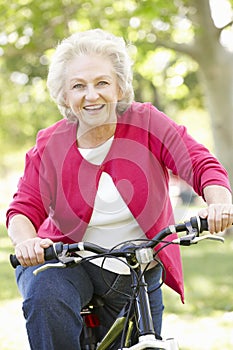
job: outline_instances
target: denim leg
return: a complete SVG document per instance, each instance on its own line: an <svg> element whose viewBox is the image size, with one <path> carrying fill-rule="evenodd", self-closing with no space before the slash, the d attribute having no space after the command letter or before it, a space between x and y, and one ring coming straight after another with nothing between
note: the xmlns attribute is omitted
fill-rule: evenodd
<svg viewBox="0 0 233 350"><path fill-rule="evenodd" d="M24 268L20 266L16 268L16 276L19 289L24 299L23 306L23 310L26 321L27 330L30 346L32 350L65 350L63 349L75 350L79 350L79 337L82 327L82 319L80 315L81 308L91 299L93 292L93 286L87 274L81 265L75 267L63 269L55 268L49 269L34 276L32 272L37 267L32 267Z"/></svg>
<svg viewBox="0 0 233 350"><path fill-rule="evenodd" d="M164 308L162 294L162 289L158 288L161 282L161 280L162 270L160 266L156 266L156 267L147 271L145 275L145 279L148 285L148 291L153 321L155 331L157 335L161 335L162 321L163 312Z"/></svg>
<svg viewBox="0 0 233 350"><path fill-rule="evenodd" d="M94 289L94 293L102 298L104 303L104 307L98 308L96 311L100 319L101 328L100 331L101 337L105 334L115 320L122 308L128 300L131 293L131 277L124 275L118 275L110 271L104 270L93 264L87 262L84 266L89 276L92 281ZM115 288L118 292L114 292L111 288ZM119 294L119 292L127 293L125 295Z"/></svg>
<svg viewBox="0 0 233 350"><path fill-rule="evenodd" d="M132 295L131 284L132 283L131 276L125 275L120 275L107 271L101 272L101 269L92 264L85 264L84 268L86 269L93 283L95 293L103 298L104 302L104 308L99 309L99 316L102 324L106 325L105 330L112 324L124 305L129 300L129 296ZM161 288L157 289L161 281L161 268L159 265L145 272L145 278L148 285L149 298L151 306L152 315L155 331L159 336L161 332L163 308L162 293ZM103 283L103 276L105 281Z"/></svg>
<svg viewBox="0 0 233 350"><path fill-rule="evenodd" d="M131 294L131 276L119 275L105 270L104 272L98 267L90 263L71 268L61 269L57 268L49 269L35 276L32 273L37 267L24 268L20 266L16 268L16 276L19 289L24 299L23 308L31 350L61 350L65 349L74 350L80 350L79 338L82 327L82 319L80 315L80 310L91 298L94 293L101 296L104 300L105 306L99 309L99 313L102 325L104 325L103 334L114 321L119 312ZM153 319L156 332L160 335L163 309L161 291L160 289L149 294L151 305ZM149 292L159 285L161 276L161 268L157 267L146 272L146 280L148 284ZM121 292L113 291L112 287Z"/></svg>

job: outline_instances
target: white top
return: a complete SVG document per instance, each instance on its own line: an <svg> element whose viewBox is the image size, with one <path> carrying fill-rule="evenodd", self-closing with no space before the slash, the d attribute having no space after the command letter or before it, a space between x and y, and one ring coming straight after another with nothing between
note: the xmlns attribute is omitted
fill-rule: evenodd
<svg viewBox="0 0 233 350"><path fill-rule="evenodd" d="M122 198L115 185L110 175L104 172L101 175L95 200L93 213L85 234L82 241L90 242L106 248L111 248L123 241L138 239L146 239L145 235ZM111 146L113 140L113 136L103 144L95 148L89 149L78 148L80 152L85 159L91 163L98 165L102 163L108 152ZM126 264L117 259L108 258L104 262L104 268L113 272L123 274L129 274L130 270ZM103 260L102 258L92 259L91 261L99 266L101 266ZM95 254L88 252L80 252L80 255L85 256L91 256ZM153 263L154 266L157 263Z"/></svg>

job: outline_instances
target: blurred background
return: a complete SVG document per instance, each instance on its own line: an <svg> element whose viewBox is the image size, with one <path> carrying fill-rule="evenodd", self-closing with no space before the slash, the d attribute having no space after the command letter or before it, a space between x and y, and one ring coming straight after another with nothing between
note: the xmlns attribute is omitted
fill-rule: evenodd
<svg viewBox="0 0 233 350"><path fill-rule="evenodd" d="M98 27L124 37L129 46L129 50L134 63L134 77L135 99L142 102L149 101L162 110L178 123L186 125L190 134L210 149L220 160L229 172L231 182L233 186L233 164L232 160L233 140L233 0L176 0L172 1L156 0L124 0L120 1L100 0L87 1L75 0L24 0L12 1L0 0L0 201L0 340L1 350L28 350L21 310L21 301L14 279L14 273L8 263L9 252L13 251L4 226L5 211L16 188L18 178L23 170L25 151L34 144L37 132L60 119L57 108L51 100L46 89L46 78L50 59L58 42L72 33ZM176 295L165 289L165 310L164 333L178 337L182 350L213 350L221 348L225 350L233 348L232 326L233 322L233 283L232 260L233 246L231 234L228 234L224 245L209 242L182 251L184 264L186 295L186 304L182 306ZM171 178L171 193L177 220L180 221L194 214L204 204L178 178Z"/></svg>

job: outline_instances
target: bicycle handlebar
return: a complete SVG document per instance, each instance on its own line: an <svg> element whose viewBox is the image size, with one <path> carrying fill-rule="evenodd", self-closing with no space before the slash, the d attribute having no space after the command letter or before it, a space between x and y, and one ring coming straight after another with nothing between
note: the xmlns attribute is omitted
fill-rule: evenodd
<svg viewBox="0 0 233 350"><path fill-rule="evenodd" d="M140 248L140 245L131 244L119 249L109 250L88 242L83 242L68 244L64 244L61 242L57 242L59 243L55 243L49 247L44 249L44 259L47 261L55 259L59 260L59 257L62 255L64 259L66 254L69 253L86 250L90 251L94 253L122 257L130 252L130 248L136 250ZM203 232L208 230L208 226L207 219L203 219L197 216L195 217L191 217L189 221L182 223L171 225L160 231L153 239L146 243L143 243L143 248L153 248L165 238L169 235L173 233L186 232L188 237L188 234L192 234L192 238L199 236L199 233ZM16 256L12 254L10 256L10 262L13 268L16 268L20 264ZM175 240L174 239L174 243L178 244L182 244L181 241ZM190 245L185 243L185 236L183 245Z"/></svg>

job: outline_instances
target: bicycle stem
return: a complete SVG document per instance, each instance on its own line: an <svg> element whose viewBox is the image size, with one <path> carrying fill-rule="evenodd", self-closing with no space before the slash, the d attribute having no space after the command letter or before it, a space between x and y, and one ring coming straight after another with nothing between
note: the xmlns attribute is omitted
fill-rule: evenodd
<svg viewBox="0 0 233 350"><path fill-rule="evenodd" d="M141 279L139 285L139 290L136 299L136 304L137 316L138 322L139 336L150 334L156 335L155 334L151 312L149 301L149 298L147 290L147 283L146 283L143 275L142 274Z"/></svg>
<svg viewBox="0 0 233 350"><path fill-rule="evenodd" d="M136 311L138 323L138 328L139 336L148 335L146 334L151 334L155 335L155 331L154 329L150 306L149 298L147 288L147 284L145 281L144 275L141 268L141 264L135 264L136 259L135 255L128 254L127 261L133 269L135 273L132 274L132 279L134 295L136 295L135 301L136 305Z"/></svg>

